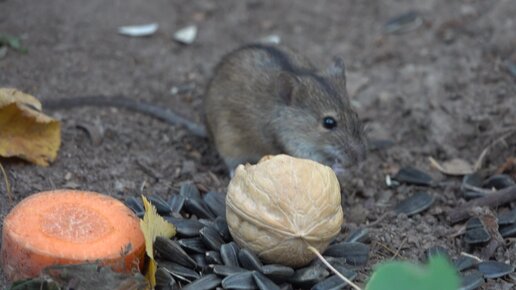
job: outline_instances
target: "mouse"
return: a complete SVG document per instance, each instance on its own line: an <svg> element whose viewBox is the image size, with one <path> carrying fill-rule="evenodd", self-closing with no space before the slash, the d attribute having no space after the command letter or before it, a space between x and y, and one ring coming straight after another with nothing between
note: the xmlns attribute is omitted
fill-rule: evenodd
<svg viewBox="0 0 516 290"><path fill-rule="evenodd" d="M239 164L256 163L265 155L286 154L300 158L310 159L331 167L339 176L366 158L367 144L363 125L352 106L347 93L345 67L342 58L336 58L328 68L319 70L306 58L294 50L283 45L258 43L245 45L226 54L216 66L212 77L209 81L204 95L203 112L204 125L195 123L171 110L166 109L160 106L124 97L109 97L91 96L43 101L44 107L53 109L83 106L111 106L123 108L149 115L171 124L185 126L193 135L210 138L231 174Z"/></svg>

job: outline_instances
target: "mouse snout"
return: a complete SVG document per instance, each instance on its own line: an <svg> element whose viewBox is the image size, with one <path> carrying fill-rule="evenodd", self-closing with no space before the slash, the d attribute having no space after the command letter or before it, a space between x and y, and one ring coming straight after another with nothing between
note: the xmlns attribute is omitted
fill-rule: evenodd
<svg viewBox="0 0 516 290"><path fill-rule="evenodd" d="M357 143L359 144L354 144L351 146L349 155L353 156L353 163L357 164L365 160L367 155L367 146L362 142Z"/></svg>
<svg viewBox="0 0 516 290"><path fill-rule="evenodd" d="M329 159L333 161L332 167L336 169L343 170L347 168L355 166L366 159L367 152L366 147L361 141L356 143L348 143L343 146L339 147L334 147L332 146L327 148L326 147Z"/></svg>

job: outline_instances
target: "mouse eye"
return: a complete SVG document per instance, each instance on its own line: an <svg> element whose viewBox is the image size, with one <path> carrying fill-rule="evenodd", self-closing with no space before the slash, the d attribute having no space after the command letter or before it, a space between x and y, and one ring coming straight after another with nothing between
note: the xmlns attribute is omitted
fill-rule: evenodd
<svg viewBox="0 0 516 290"><path fill-rule="evenodd" d="M324 117L323 122L323 127L327 129L332 129L336 127L337 126L337 122L333 117L327 116L328 117Z"/></svg>

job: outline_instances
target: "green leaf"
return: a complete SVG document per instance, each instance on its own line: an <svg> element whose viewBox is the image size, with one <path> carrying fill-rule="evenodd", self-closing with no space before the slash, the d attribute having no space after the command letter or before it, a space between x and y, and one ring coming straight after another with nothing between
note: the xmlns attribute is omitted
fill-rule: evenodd
<svg viewBox="0 0 516 290"><path fill-rule="evenodd" d="M28 51L26 48L22 47L20 38L18 37L7 34L0 34L0 46L5 45L10 47L18 51L23 53L27 53Z"/></svg>
<svg viewBox="0 0 516 290"><path fill-rule="evenodd" d="M406 262L388 262L381 265L374 272L366 287L366 290L437 290L457 290L460 284L460 280L454 267L448 261L445 257L441 256L431 257L427 267Z"/></svg>

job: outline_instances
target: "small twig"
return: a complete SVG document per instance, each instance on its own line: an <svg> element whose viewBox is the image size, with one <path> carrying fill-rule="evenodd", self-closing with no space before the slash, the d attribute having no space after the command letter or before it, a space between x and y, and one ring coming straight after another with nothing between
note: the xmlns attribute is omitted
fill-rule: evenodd
<svg viewBox="0 0 516 290"><path fill-rule="evenodd" d="M389 211L386 212L379 217L374 221L366 225L366 227L372 227L381 222L389 215L392 213Z"/></svg>
<svg viewBox="0 0 516 290"><path fill-rule="evenodd" d="M311 246L308 246L308 249L317 255L320 260L334 273L340 278L351 286L355 289L358 290L362 290L359 286L355 284L350 280L344 276L337 270L320 254L318 250Z"/></svg>
<svg viewBox="0 0 516 290"><path fill-rule="evenodd" d="M157 180L161 179L162 175L146 164L142 161L142 160L136 159L136 163L144 173Z"/></svg>
<svg viewBox="0 0 516 290"><path fill-rule="evenodd" d="M500 137L495 140L490 144L483 150L475 163L474 168L475 171L478 171L482 166L483 160L484 162L485 157L490 150L499 143L505 142L505 139L516 132L516 130L511 130L510 132L506 133Z"/></svg>
<svg viewBox="0 0 516 290"><path fill-rule="evenodd" d="M394 251L394 250L390 248L386 245L380 242L377 241L374 243L382 247L393 255L393 256L396 255L396 251Z"/></svg>
<svg viewBox="0 0 516 290"><path fill-rule="evenodd" d="M458 208L453 209L448 212L449 221L453 224L463 220L471 216L470 212L474 207L483 206L493 207L497 207L503 204L516 200L516 186L513 186L494 192L483 197L472 200L463 205Z"/></svg>
<svg viewBox="0 0 516 290"><path fill-rule="evenodd" d="M394 259L399 255L399 254L402 248L406 242L407 241L407 237L405 237L402 241L400 245L396 251L393 257L391 258Z"/></svg>
<svg viewBox="0 0 516 290"><path fill-rule="evenodd" d="M10 184L8 176L2 164L0 162L0 170L2 171L2 175L3 175L6 186L6 190L8 198L9 198L9 202L12 204L14 201L14 197L12 193Z"/></svg>

